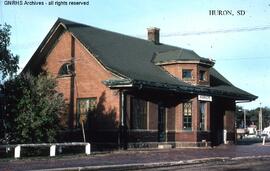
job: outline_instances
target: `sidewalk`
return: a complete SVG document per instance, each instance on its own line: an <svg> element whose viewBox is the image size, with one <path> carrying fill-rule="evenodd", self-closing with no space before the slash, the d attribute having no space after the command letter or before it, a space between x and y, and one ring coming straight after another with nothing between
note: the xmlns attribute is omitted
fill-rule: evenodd
<svg viewBox="0 0 270 171"><path fill-rule="evenodd" d="M0 170L43 170L47 169L62 170L67 170L68 168L72 170L83 170L83 168L89 170L98 169L102 170L106 169L113 170L126 170L122 168L137 167L147 167L151 166L153 167L165 165L193 164L197 162L204 162L216 160L218 161L227 160L243 159L254 158L270 158L270 147L267 143L264 147L260 144L244 145L222 145L215 148L205 149L196 148L188 149L180 149L158 150L159 149L151 150L139 150L118 151L102 154L98 153L88 156L70 156L59 158L45 158L36 160L30 159L25 159L4 161L0 160Z"/></svg>

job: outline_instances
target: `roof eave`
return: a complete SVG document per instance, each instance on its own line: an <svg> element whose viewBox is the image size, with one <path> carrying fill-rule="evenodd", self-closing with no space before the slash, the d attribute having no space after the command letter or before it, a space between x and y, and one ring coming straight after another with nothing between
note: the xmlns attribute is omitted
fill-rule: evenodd
<svg viewBox="0 0 270 171"><path fill-rule="evenodd" d="M40 58L43 58L45 54L42 54L43 51L44 53L44 49L55 33L61 34L63 32L61 31L67 30L67 28L63 22L62 24L60 17L55 23L43 40L28 62L25 66L21 72L22 73L30 72L30 67L34 65L32 64L43 59ZM62 27L62 29L59 28Z"/></svg>
<svg viewBox="0 0 270 171"><path fill-rule="evenodd" d="M158 89L161 90L177 92L191 94L209 95L212 96L227 98L237 100L241 100L252 101L258 98L257 96L252 95L235 93L224 91L211 89L211 87L207 87L189 86L174 85L162 83L151 82L139 80L124 79L122 80L107 80L103 81L104 84L113 89L124 88L130 88L132 87L141 89L142 88Z"/></svg>

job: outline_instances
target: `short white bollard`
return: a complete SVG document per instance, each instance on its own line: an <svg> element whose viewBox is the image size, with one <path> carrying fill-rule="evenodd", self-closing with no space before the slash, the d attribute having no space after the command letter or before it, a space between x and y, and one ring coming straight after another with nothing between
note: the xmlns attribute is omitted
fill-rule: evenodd
<svg viewBox="0 0 270 171"><path fill-rule="evenodd" d="M14 154L15 159L16 158L20 158L20 156L21 146L19 145L15 147Z"/></svg>
<svg viewBox="0 0 270 171"><path fill-rule="evenodd" d="M50 148L50 157L55 157L56 151L56 145L51 145Z"/></svg>
<svg viewBox="0 0 270 171"><path fill-rule="evenodd" d="M228 130L224 129L223 134L223 138L224 144L227 144L227 131Z"/></svg>
<svg viewBox="0 0 270 171"><path fill-rule="evenodd" d="M89 142L85 147L85 151L86 155L90 155L91 151L91 146Z"/></svg>
<svg viewBox="0 0 270 171"><path fill-rule="evenodd" d="M262 145L265 145L265 142L266 136L263 136L263 140Z"/></svg>

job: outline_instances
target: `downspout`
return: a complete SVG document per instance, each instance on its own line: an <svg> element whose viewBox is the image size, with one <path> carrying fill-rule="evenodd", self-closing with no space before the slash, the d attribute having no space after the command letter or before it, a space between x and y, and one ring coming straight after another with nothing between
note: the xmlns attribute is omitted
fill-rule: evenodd
<svg viewBox="0 0 270 171"><path fill-rule="evenodd" d="M71 38L71 65L72 65L74 70L72 71L70 81L70 96L69 113L69 127L72 131L74 127L74 110L75 98L74 100L75 96L75 73L76 75L75 70L76 72L75 65L75 39L72 35Z"/></svg>
<svg viewBox="0 0 270 171"><path fill-rule="evenodd" d="M124 116L125 118L124 113L124 108L125 104L124 106L125 101L124 103L125 99L125 96L123 90L121 90L120 94L121 98L120 96L121 102L121 106L120 104L121 108L121 119L120 126L122 126L123 127L125 123L124 122Z"/></svg>

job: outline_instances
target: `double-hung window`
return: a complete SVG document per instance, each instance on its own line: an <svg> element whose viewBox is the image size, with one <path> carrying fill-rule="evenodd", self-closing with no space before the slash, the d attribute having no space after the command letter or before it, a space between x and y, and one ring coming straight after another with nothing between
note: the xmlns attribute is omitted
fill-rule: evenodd
<svg viewBox="0 0 270 171"><path fill-rule="evenodd" d="M188 103L184 103L183 106L183 129L186 130L192 130L192 103L190 102L186 102Z"/></svg>
<svg viewBox="0 0 270 171"><path fill-rule="evenodd" d="M78 98L77 101L77 125L78 125L82 122L86 122L88 113L96 108L96 98L94 97L90 98Z"/></svg>
<svg viewBox="0 0 270 171"><path fill-rule="evenodd" d="M204 131L205 129L205 125L206 111L206 102L200 102L200 123L199 127L200 125L200 130Z"/></svg>

